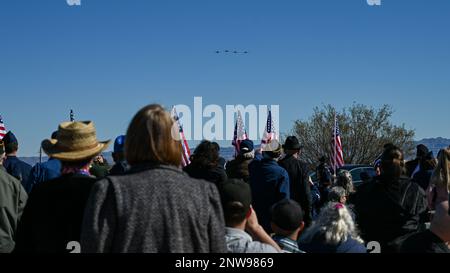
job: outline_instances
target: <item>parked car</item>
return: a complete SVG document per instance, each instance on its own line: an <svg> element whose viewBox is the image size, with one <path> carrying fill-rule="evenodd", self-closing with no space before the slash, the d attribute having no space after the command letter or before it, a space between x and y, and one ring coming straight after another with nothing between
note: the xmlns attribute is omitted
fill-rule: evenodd
<svg viewBox="0 0 450 273"><path fill-rule="evenodd" d="M365 181L361 178L361 174L366 173L367 177L372 178L376 176L376 172L373 166L367 165L345 165L337 170L338 172L341 170L345 170L349 171L352 176L353 180L353 185L357 186ZM315 183L319 182L318 181L317 176L315 172L310 173L311 180Z"/></svg>

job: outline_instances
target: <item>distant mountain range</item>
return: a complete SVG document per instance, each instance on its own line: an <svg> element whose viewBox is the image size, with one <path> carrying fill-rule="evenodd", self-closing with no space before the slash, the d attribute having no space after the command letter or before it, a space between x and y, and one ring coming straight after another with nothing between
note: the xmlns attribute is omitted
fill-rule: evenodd
<svg viewBox="0 0 450 273"><path fill-rule="evenodd" d="M426 146L432 151L433 151L434 156L437 156L439 150L450 146L450 139L442 138L443 137L440 137L436 138L427 138L416 142L417 146L418 144L422 144Z"/></svg>
<svg viewBox="0 0 450 273"><path fill-rule="evenodd" d="M221 151L220 152L221 156L225 158L227 160L231 160L234 156L234 147L230 146L232 147L221 147ZM37 163L39 162L39 157L20 157L20 159L29 164L33 166ZM111 151L107 152L104 152L103 155L108 162L109 164L113 164L112 153ZM43 163L44 162L48 160L48 156L46 156L42 158Z"/></svg>
<svg viewBox="0 0 450 273"><path fill-rule="evenodd" d="M439 137L437 138L429 138L423 139L419 141L416 141L416 144L423 144L429 148L433 153L435 157L441 148L450 147L450 139ZM222 147L220 152L222 157L228 160L232 159L234 155L234 147L230 146L231 147ZM39 162L39 157L22 157L21 159L31 165L34 165ZM106 152L102 154L111 165L113 163L112 156L112 152ZM43 157L43 163L49 159L47 157Z"/></svg>

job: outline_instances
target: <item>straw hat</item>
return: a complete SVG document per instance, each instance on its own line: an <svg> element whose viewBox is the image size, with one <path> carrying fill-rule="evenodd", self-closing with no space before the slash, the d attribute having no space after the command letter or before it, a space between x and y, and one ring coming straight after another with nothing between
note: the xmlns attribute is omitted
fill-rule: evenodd
<svg viewBox="0 0 450 273"><path fill-rule="evenodd" d="M110 143L110 140L99 142L96 137L96 130L92 121L84 121L80 122L64 122L60 124L55 139L47 139L42 142L42 147L45 153L51 157L64 161L78 161L91 158L99 154L107 148Z"/></svg>

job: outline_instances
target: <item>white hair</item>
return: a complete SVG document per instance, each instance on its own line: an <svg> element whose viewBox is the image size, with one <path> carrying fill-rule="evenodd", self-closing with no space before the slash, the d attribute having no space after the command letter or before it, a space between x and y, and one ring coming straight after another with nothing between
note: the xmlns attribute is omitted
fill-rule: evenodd
<svg viewBox="0 0 450 273"><path fill-rule="evenodd" d="M363 244L363 242L358 233L359 233L350 213L346 206L342 204L334 202L330 202L322 208L317 220L313 223L311 227L305 231L301 238L301 241L306 243L311 242L314 237L319 235L323 236L327 244L336 245L346 241L349 237Z"/></svg>
<svg viewBox="0 0 450 273"><path fill-rule="evenodd" d="M253 159L255 156L255 152L253 149L252 151L242 154L243 158L248 159Z"/></svg>

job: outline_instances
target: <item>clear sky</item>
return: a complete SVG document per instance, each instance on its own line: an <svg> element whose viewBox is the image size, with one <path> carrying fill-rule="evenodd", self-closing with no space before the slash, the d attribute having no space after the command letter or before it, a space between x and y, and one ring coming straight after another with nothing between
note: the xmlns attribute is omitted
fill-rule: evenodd
<svg viewBox="0 0 450 273"><path fill-rule="evenodd" d="M56 129L58 123L68 119L69 109L74 108L77 120L94 119L101 139L112 138L124 132L134 113L147 103L156 102L169 106L176 104L193 105L194 96L203 96L203 104L280 104L280 132L289 131L295 119L305 119L311 115L313 107L331 103L339 108L356 102L376 106L391 104L395 110L393 121L416 130L416 138L433 137L450 137L450 75L450 0L383 0L380 7L368 6L365 0L183 0L81 0L81 6L68 6L65 0L0 0L0 112L8 129L14 130L21 143L20 156L36 155L41 141ZM216 50L248 50L250 54L215 54Z"/></svg>

